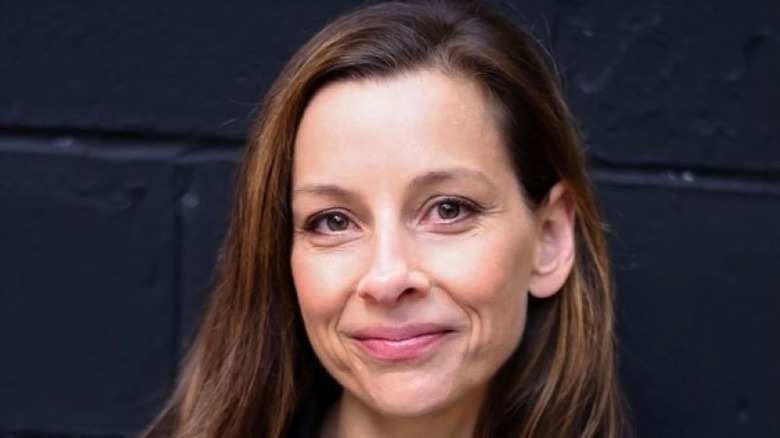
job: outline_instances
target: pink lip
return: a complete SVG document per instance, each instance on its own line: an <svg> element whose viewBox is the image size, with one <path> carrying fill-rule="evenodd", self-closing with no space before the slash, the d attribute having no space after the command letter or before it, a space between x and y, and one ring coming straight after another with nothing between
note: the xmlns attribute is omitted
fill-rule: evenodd
<svg viewBox="0 0 780 438"><path fill-rule="evenodd" d="M442 343L453 330L447 327L435 324L415 324L406 326L390 327L379 327L356 330L351 336L366 354L377 360L392 362L411 360L419 358L425 355Z"/></svg>

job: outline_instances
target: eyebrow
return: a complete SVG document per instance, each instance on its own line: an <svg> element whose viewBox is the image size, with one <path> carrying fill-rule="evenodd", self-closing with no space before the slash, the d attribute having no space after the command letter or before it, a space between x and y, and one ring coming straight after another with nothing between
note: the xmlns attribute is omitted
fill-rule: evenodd
<svg viewBox="0 0 780 438"><path fill-rule="evenodd" d="M437 184L461 179L474 180L491 187L495 186L491 182L488 176L481 172L463 167L455 167L455 168L432 171L418 176L413 179L409 186L409 191L413 191L421 189L425 187Z"/></svg>
<svg viewBox="0 0 780 438"><path fill-rule="evenodd" d="M293 195L300 194L325 195L337 197L349 197L354 196L353 192L335 184L306 184L293 190Z"/></svg>
<svg viewBox="0 0 780 438"><path fill-rule="evenodd" d="M475 180L490 187L494 187L489 178L482 172L462 167L454 167L456 168L437 170L425 173L414 178L409 185L407 191L412 192L423 189L424 187L460 179ZM293 190L293 196L297 194L306 194L337 197L344 198L351 198L357 196L354 192L336 184L315 184L305 184Z"/></svg>

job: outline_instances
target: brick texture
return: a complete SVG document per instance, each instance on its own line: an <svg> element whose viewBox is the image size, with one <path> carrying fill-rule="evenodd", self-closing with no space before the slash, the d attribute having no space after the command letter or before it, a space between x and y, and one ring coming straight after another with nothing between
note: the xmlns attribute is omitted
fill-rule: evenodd
<svg viewBox="0 0 780 438"><path fill-rule="evenodd" d="M262 3L248 0L195 6L190 2L31 2L0 2L0 300L0 438L91 437L132 436L151 418L170 389L181 357L192 339L207 298L232 199L236 165L254 108L288 56L328 19L362 2L356 1ZM492 1L513 17L524 22L553 53L586 141L595 181L608 225L617 288L621 373L639 437L780 437L780 355L778 351L780 230L780 3L771 0L684 2L668 0L633 2L530 0L526 2Z"/></svg>

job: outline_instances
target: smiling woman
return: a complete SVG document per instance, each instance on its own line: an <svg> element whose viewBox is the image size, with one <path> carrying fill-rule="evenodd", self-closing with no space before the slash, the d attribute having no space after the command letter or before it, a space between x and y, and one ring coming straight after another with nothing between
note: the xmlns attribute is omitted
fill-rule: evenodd
<svg viewBox="0 0 780 438"><path fill-rule="evenodd" d="M326 426L337 436L413 436L470 436L491 378L517 347L525 324L527 293L544 298L560 289L571 270L573 259L573 205L564 184L557 185L546 207L535 212L528 209L496 124L481 91L472 82L431 70L417 70L384 80L343 81L324 87L310 102L298 129L293 168L293 225L292 272L308 337L323 366L346 389ZM361 411L377 413L367 422Z"/></svg>
<svg viewBox="0 0 780 438"><path fill-rule="evenodd" d="M249 437L321 436L332 437L618 437L626 434L614 365L611 293L604 240L574 126L554 80L524 34L504 18L482 7L388 3L365 8L340 18L316 35L290 62L270 92L247 149L218 283L197 339L170 403L149 430L148 436Z"/></svg>

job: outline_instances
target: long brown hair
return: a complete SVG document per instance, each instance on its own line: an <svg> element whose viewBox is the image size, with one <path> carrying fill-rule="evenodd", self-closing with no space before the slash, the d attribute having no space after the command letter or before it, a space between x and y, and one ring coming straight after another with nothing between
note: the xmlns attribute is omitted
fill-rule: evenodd
<svg viewBox="0 0 780 438"><path fill-rule="evenodd" d="M471 79L480 85L496 110L504 139L531 208L542 206L552 186L559 181L567 182L576 206L576 256L574 270L560 292L545 300L530 299L526 332L517 350L495 377L480 414L475 435L485 437L615 437L627 434L615 366L611 281L602 224L586 172L581 142L554 75L538 52L533 39L502 16L483 6L443 2L421 4L387 3L366 7L341 17L319 32L291 59L270 90L249 140L238 182L238 192L213 294L198 334L170 402L147 432L148 436L202 437L284 437L295 413L307 396L322 390L324 370L313 355L301 323L290 267L291 235L290 190L294 139L303 111L314 92L331 81L386 77L428 68Z"/></svg>

